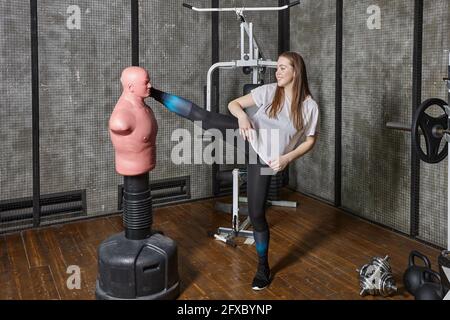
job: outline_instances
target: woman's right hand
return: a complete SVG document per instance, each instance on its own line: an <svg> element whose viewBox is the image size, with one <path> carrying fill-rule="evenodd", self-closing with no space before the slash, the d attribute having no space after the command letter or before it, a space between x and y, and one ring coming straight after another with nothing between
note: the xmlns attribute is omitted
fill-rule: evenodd
<svg viewBox="0 0 450 320"><path fill-rule="evenodd" d="M253 130L254 130L250 121L247 115L243 116L238 118L239 129L239 133L241 137L245 140L251 140L253 135Z"/></svg>

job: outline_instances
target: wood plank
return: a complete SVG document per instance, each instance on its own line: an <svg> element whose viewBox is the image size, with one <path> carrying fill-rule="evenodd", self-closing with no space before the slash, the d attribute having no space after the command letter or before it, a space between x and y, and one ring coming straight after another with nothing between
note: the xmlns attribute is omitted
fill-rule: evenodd
<svg viewBox="0 0 450 320"><path fill-rule="evenodd" d="M30 267L40 267L49 265L49 257L48 248L45 244L41 242L38 236L40 230L27 230L22 232L22 236L25 250L27 254Z"/></svg>
<svg viewBox="0 0 450 320"><path fill-rule="evenodd" d="M40 300L60 300L61 298L55 284L53 276L49 266L43 266L41 267L34 267L30 268L30 275L32 280L30 284L31 289L33 293L33 299Z"/></svg>
<svg viewBox="0 0 450 320"><path fill-rule="evenodd" d="M13 283L17 289L18 297L20 299L36 299L38 298L33 290L33 280L27 256L23 245L23 241L20 233L10 235L6 236L6 248L8 255L10 263L10 267L9 274Z"/></svg>
<svg viewBox="0 0 450 320"><path fill-rule="evenodd" d="M7 241L7 236L9 239L10 235L6 236L0 235L0 289L0 299L2 300L11 299L15 300L20 299L20 293L17 285L14 280L13 272L14 272L11 262L8 250Z"/></svg>

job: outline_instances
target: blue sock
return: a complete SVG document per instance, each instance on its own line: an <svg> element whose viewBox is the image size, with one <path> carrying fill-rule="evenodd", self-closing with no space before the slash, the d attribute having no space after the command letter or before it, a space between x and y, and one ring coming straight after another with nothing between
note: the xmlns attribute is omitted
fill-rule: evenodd
<svg viewBox="0 0 450 320"><path fill-rule="evenodd" d="M256 249L258 257L259 262L259 266L260 265L267 267L268 267L268 251L270 235L268 228L266 231L262 231L262 232L255 231L253 232L256 245Z"/></svg>
<svg viewBox="0 0 450 320"><path fill-rule="evenodd" d="M153 88L151 90L151 97L153 98L162 104L168 109L173 112L185 118L189 118L191 112L192 106L192 102L180 97L167 93L161 91Z"/></svg>

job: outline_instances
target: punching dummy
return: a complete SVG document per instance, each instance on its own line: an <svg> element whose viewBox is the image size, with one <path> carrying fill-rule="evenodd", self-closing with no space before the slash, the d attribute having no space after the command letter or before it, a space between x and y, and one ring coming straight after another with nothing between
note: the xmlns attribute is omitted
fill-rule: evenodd
<svg viewBox="0 0 450 320"><path fill-rule="evenodd" d="M115 152L115 166L117 173L124 177L123 192L123 218L124 232L114 235L103 242L98 249L99 272L96 287L96 298L101 299L143 299L147 300L176 298L179 293L179 281L177 261L177 247L173 241L159 233L152 231L152 199L149 184L149 172L156 167L156 139L158 127L153 111L145 104L144 99L150 96L151 85L148 74L145 69L138 67L128 67L122 73L121 80L123 91L113 111L109 121L109 132Z"/></svg>

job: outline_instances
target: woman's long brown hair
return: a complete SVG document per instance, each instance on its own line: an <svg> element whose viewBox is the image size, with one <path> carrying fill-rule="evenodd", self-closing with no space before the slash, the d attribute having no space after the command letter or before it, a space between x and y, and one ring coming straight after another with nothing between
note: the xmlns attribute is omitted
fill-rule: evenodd
<svg viewBox="0 0 450 320"><path fill-rule="evenodd" d="M299 131L303 129L302 107L304 102L308 96L312 96L309 89L306 67L303 59L297 52L283 52L280 56L288 59L293 67L295 74L293 85L293 92L290 115L296 129ZM281 110L285 97L284 88L277 86L277 87L273 101L266 109L270 118L276 118Z"/></svg>

